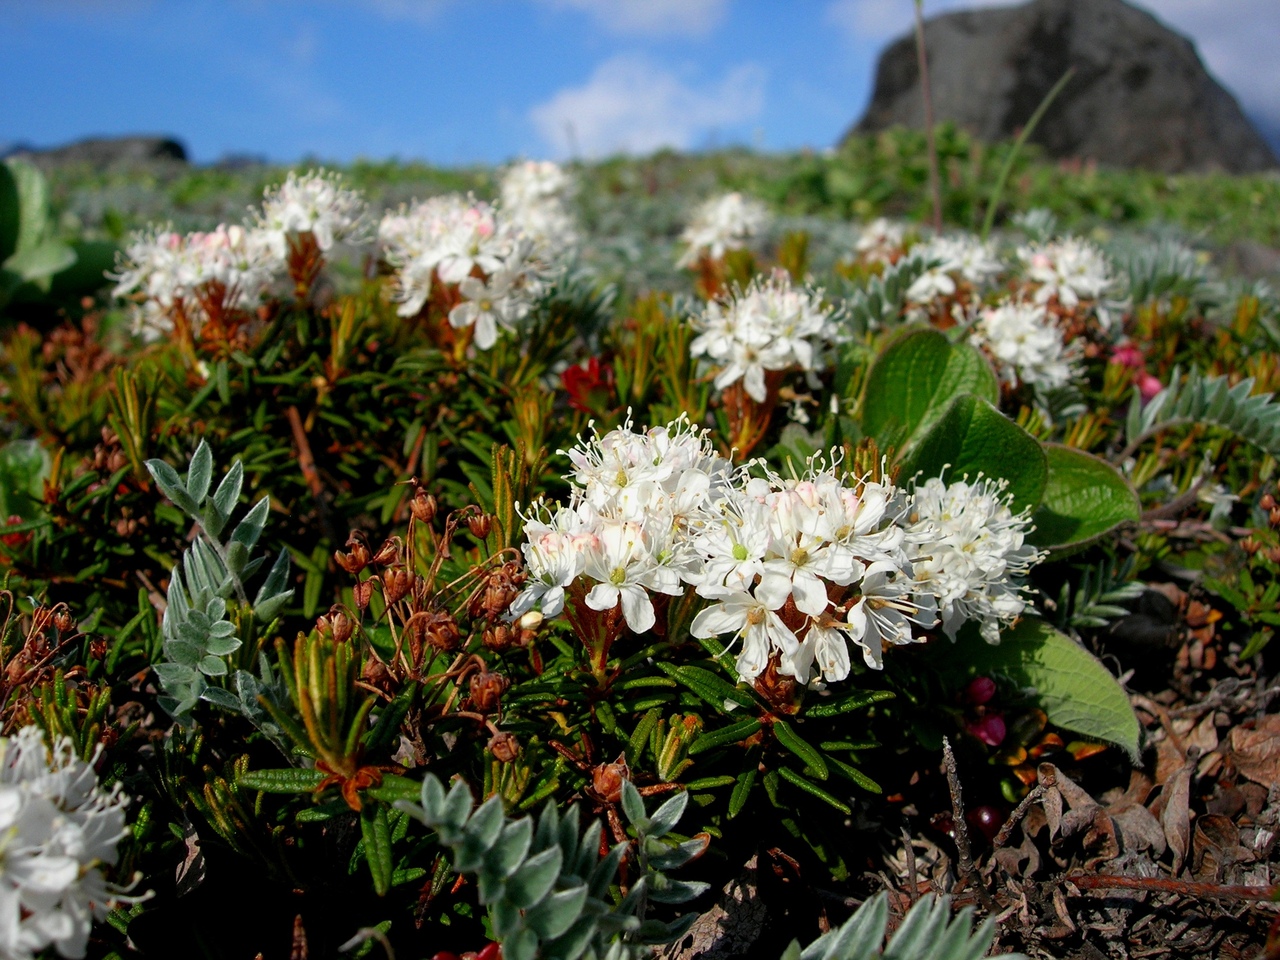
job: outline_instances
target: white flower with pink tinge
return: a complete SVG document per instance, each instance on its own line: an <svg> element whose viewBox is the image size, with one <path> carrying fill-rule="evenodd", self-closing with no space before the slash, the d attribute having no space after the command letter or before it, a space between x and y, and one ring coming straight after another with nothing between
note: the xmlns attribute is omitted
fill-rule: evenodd
<svg viewBox="0 0 1280 960"><path fill-rule="evenodd" d="M1006 301L997 306L982 311L970 337L972 343L987 350L995 362L1002 379L1011 384L1024 383L1046 391L1066 386L1084 375L1079 365L1081 350L1078 344L1065 344L1062 332L1042 304Z"/></svg>
<svg viewBox="0 0 1280 960"><path fill-rule="evenodd" d="M1038 303L1045 303L1054 298L1065 308L1075 308L1083 301L1098 302L1114 290L1116 282L1107 259L1100 249L1088 241L1069 236L1048 243L1021 247L1016 253L1024 265L1024 276L1035 288L1033 299ZM1111 317L1107 311L1101 311L1098 317Z"/></svg>
<svg viewBox="0 0 1280 960"><path fill-rule="evenodd" d="M342 178L337 173L319 169L301 175L291 172L283 184L266 190L258 225L270 241L278 257L282 259L287 256L290 238L309 233L321 251L328 252L337 242L361 240L367 203L359 193L345 187Z"/></svg>

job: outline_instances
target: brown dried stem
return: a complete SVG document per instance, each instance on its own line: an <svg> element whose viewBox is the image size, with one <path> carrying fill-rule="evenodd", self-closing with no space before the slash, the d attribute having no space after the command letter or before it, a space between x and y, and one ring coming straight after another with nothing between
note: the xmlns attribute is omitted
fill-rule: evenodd
<svg viewBox="0 0 1280 960"><path fill-rule="evenodd" d="M977 874L972 857L960 783L954 754L948 738L944 737L943 742L944 765L953 808L953 821L954 837L959 858L958 867L960 881L972 880L980 899L987 910L994 913L995 908L981 876Z"/></svg>

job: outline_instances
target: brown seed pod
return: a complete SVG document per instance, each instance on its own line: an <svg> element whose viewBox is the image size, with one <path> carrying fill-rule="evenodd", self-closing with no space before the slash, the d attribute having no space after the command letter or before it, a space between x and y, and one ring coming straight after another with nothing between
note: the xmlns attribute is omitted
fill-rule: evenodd
<svg viewBox="0 0 1280 960"><path fill-rule="evenodd" d="M401 546L398 538L388 538L377 552L373 556L372 560L376 565L385 566L395 563L399 559Z"/></svg>
<svg viewBox="0 0 1280 960"><path fill-rule="evenodd" d="M56 611L53 618L53 623L56 629L62 633L67 633L73 631L76 626L75 618L64 608Z"/></svg>
<svg viewBox="0 0 1280 960"><path fill-rule="evenodd" d="M381 575L381 579L383 586L383 595L388 606L397 603L408 593L414 582L414 575L409 571L402 568L393 568L384 571Z"/></svg>
<svg viewBox="0 0 1280 960"><path fill-rule="evenodd" d="M429 524L433 521L438 509L436 499L422 487L417 487L410 503L411 512L414 518L420 522Z"/></svg>
<svg viewBox="0 0 1280 960"><path fill-rule="evenodd" d="M517 739L513 734L499 731L492 736L487 745L487 749L499 762L504 764L512 762L520 753L520 745Z"/></svg>
<svg viewBox="0 0 1280 960"><path fill-rule="evenodd" d="M621 799L624 781L630 780L630 770L621 755L616 762L598 765L593 769L591 791L596 799L608 803L618 803Z"/></svg>
<svg viewBox="0 0 1280 960"><path fill-rule="evenodd" d="M496 712L500 709L502 694L510 687L510 681L503 675L485 670L470 677L469 688L472 705L477 712L484 714Z"/></svg>
<svg viewBox="0 0 1280 960"><path fill-rule="evenodd" d="M358 609L363 610L367 609L372 596L375 582L372 578L356 584L353 588L354 601Z"/></svg>
<svg viewBox="0 0 1280 960"><path fill-rule="evenodd" d="M339 567L349 574L357 574L369 564L371 557L369 549L362 538L353 533L346 542L347 552L335 551L334 558Z"/></svg>
<svg viewBox="0 0 1280 960"><path fill-rule="evenodd" d="M515 634L509 625L502 623L497 623L485 629L482 636L483 646L498 653L509 649L516 640Z"/></svg>
<svg viewBox="0 0 1280 960"><path fill-rule="evenodd" d="M318 618L316 622L316 629L323 636L330 637L335 643L343 643L350 639L354 631L355 624L340 606L334 605L327 614Z"/></svg>
<svg viewBox="0 0 1280 960"><path fill-rule="evenodd" d="M474 537L480 539L486 539L492 529L492 516L483 514L474 514L468 517L467 522L468 528Z"/></svg>

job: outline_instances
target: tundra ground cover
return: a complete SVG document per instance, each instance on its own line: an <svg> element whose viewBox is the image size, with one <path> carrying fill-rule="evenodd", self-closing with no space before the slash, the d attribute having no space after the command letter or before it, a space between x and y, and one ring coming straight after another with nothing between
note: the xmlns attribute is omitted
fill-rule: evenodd
<svg viewBox="0 0 1280 960"><path fill-rule="evenodd" d="M672 956L730 934L760 957L835 931L800 955L844 957L879 949L886 923L926 893L955 894L997 922L973 938L939 900L922 902L884 956L978 956L991 944L1037 956L1142 955L1169 943L1182 955L1257 955L1267 934L1276 817L1272 638L1279 584L1277 301L1266 284L1220 279L1210 258L1175 240L1071 233L1087 204L1014 209L992 238L958 227L934 237L914 220L909 136L865 147L876 162L734 157L608 163L575 173L546 164L438 176L427 196L397 167L277 176L251 199L233 176L191 174L220 220L124 232L111 286L50 320L47 309L91 251L63 241L32 169L10 164L15 213L1 238L9 300L3 372L6 603L4 733L23 858L5 856L0 948L8 956L161 953L177 942L210 956L459 955L498 939L507 957L641 956L660 942ZM101 811L91 859L32 813L40 804ZM952 220L973 227L983 214L978 172L968 202L961 174L948 192ZM1072 182L1070 175L1031 165L1014 203ZM765 904L769 925L732 915L735 885ZM65 211L114 186L54 186ZM74 770L83 795L24 785ZM687 178L687 202L661 192L671 169ZM1208 180L1195 190L1275 189L1263 177L1251 186ZM1140 889L1098 900L1088 891L1127 880ZM867 186L838 185L865 167Z"/></svg>

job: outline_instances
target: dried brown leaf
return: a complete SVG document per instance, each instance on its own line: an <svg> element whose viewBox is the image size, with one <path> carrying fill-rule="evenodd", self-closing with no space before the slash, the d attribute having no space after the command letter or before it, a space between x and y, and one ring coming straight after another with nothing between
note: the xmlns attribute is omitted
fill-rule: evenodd
<svg viewBox="0 0 1280 960"><path fill-rule="evenodd" d="M1240 775L1264 786L1280 782L1280 714L1269 714L1260 719L1254 727L1238 726L1232 729L1229 740L1232 758Z"/></svg>

